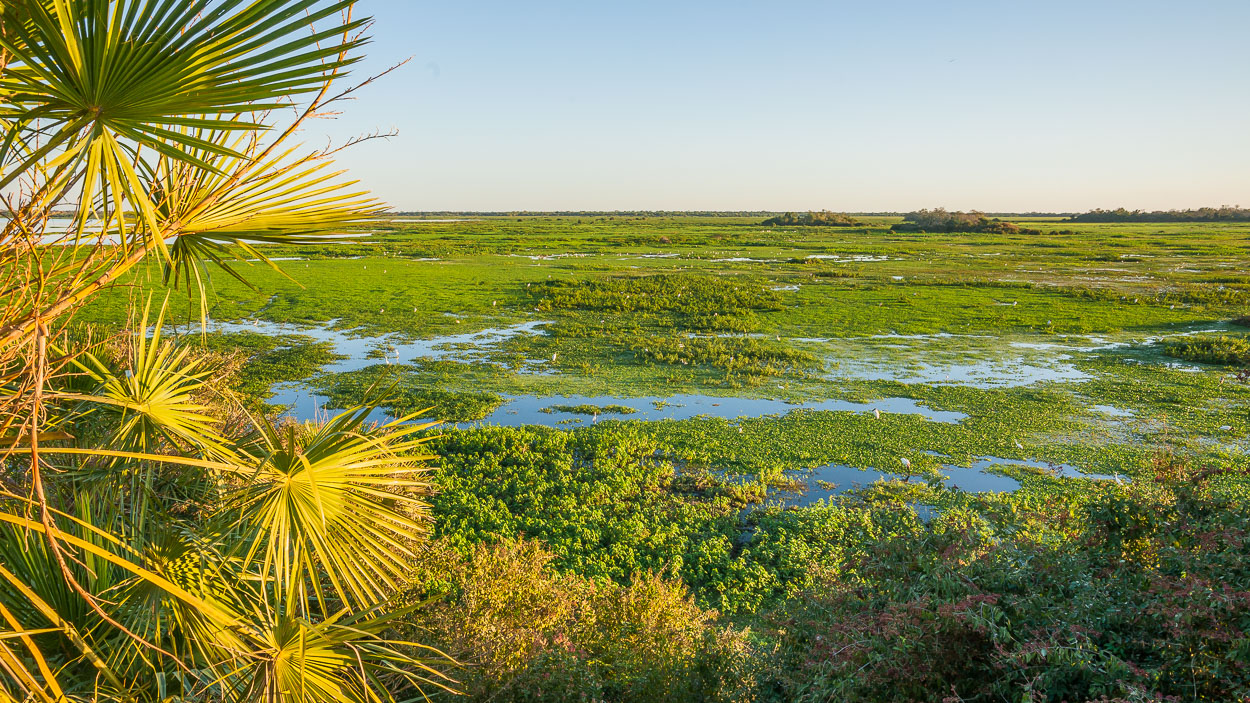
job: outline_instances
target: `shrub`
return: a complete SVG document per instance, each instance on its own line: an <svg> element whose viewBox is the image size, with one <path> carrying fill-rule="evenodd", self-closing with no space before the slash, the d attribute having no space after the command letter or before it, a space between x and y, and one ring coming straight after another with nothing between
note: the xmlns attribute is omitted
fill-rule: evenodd
<svg viewBox="0 0 1250 703"><path fill-rule="evenodd" d="M752 653L743 632L715 625L716 612L700 610L680 583L652 574L642 574L626 586L558 572L550 566L554 556L536 542L520 540L475 547L463 558L444 541L427 550L415 575L418 585L409 596L414 600L439 599L409 617L408 624L466 662L461 677L469 700L520 701L695 701L739 700L748 696L753 686Z"/></svg>
<svg viewBox="0 0 1250 703"><path fill-rule="evenodd" d="M826 211L816 212L811 211L801 214L789 212L768 219L760 223L764 226L824 226L847 227L856 226L861 224L848 214Z"/></svg>

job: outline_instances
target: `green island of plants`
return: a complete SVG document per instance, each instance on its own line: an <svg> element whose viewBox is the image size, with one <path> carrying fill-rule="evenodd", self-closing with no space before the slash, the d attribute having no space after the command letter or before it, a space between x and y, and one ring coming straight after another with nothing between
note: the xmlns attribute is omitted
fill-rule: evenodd
<svg viewBox="0 0 1250 703"><path fill-rule="evenodd" d="M1230 366L1250 366L1250 342L1244 336L1222 335L1198 335L1176 339L1166 343L1164 352L1169 356L1194 362Z"/></svg>
<svg viewBox="0 0 1250 703"><path fill-rule="evenodd" d="M543 409L540 411L548 414L565 413L596 416L600 414L609 415L629 415L638 413L637 408L616 404L600 405L588 404L572 405L556 404Z"/></svg>

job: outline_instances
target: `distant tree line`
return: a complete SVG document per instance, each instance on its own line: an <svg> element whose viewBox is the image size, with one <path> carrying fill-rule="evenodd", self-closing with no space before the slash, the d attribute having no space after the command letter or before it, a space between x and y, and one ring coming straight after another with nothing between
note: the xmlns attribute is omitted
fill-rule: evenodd
<svg viewBox="0 0 1250 703"><path fill-rule="evenodd" d="M710 217L761 217L775 214L776 211L700 211L696 210L684 211L640 211L636 210L610 211L598 211L577 210L573 211L393 211L388 214L396 216L435 217L465 216L488 217L670 217L687 216Z"/></svg>
<svg viewBox="0 0 1250 703"><path fill-rule="evenodd" d="M1232 221L1250 221L1250 209L1245 209L1238 206L1222 206L1217 208L1213 207L1206 207L1195 209L1159 211L1128 210L1124 208L1110 210L1096 209L1086 213L1072 216L1069 221L1078 222L1209 222Z"/></svg>
<svg viewBox="0 0 1250 703"><path fill-rule="evenodd" d="M801 213L788 212L765 220L762 224L766 226L827 226L846 227L861 224L846 213L837 213L826 211Z"/></svg>
<svg viewBox="0 0 1250 703"><path fill-rule="evenodd" d="M943 208L924 209L904 215L905 223L894 225L891 229L898 232L926 232L947 233L960 232L1014 234L1040 234L1039 230L1023 228L1014 223L990 217L979 211L964 212L960 211L948 211Z"/></svg>

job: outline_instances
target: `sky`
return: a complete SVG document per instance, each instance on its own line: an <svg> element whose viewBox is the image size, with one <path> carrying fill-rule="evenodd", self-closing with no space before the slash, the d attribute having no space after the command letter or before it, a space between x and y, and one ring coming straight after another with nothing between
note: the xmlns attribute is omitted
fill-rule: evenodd
<svg viewBox="0 0 1250 703"><path fill-rule="evenodd" d="M1164 209L1250 203L1250 6L1248 0L925 0L615 1L360 0L358 8L376 19L358 78L409 58L408 64L362 90L339 119L310 128L309 141L396 129L396 137L364 143L342 154L343 164L395 210L767 210L904 211L925 207L995 211L1082 211L1094 208Z"/></svg>

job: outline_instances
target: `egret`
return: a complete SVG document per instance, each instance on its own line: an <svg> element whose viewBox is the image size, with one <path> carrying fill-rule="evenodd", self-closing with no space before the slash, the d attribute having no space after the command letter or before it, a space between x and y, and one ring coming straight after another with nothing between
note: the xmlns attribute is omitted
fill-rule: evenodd
<svg viewBox="0 0 1250 703"><path fill-rule="evenodd" d="M911 468L911 461L907 458L901 458L900 461L902 465L905 469L910 470Z"/></svg>
<svg viewBox="0 0 1250 703"><path fill-rule="evenodd" d="M558 351L557 353L553 353L551 360L553 364L557 361L558 357Z"/></svg>
<svg viewBox="0 0 1250 703"><path fill-rule="evenodd" d="M1023 450L1024 448L1021 443L1017 440L1014 441L1015 447L1019 450Z"/></svg>
<svg viewBox="0 0 1250 703"><path fill-rule="evenodd" d="M1226 425L1224 425L1219 428L1222 431L1230 431L1233 429L1232 426Z"/></svg>
<svg viewBox="0 0 1250 703"><path fill-rule="evenodd" d="M879 409L874 408L873 412L874 418L878 420L881 418L881 414L879 410Z"/></svg>

